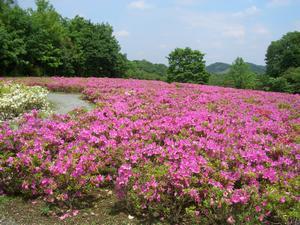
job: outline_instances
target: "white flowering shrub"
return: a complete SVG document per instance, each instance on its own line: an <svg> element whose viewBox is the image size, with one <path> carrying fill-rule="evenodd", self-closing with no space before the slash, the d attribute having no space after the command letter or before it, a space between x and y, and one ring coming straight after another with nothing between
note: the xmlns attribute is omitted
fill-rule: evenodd
<svg viewBox="0 0 300 225"><path fill-rule="evenodd" d="M24 85L12 83L0 83L0 121L10 120L32 110L38 110L46 112L50 109L49 103L47 100L48 91L45 88L38 86L29 87Z"/></svg>

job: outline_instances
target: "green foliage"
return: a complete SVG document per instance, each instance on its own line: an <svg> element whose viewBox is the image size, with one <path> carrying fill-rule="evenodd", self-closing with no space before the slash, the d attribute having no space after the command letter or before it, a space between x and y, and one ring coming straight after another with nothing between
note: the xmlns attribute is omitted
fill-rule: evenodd
<svg viewBox="0 0 300 225"><path fill-rule="evenodd" d="M266 68L266 74L254 74L250 64L245 63L241 58L238 58L231 67L229 72L225 74L214 74L210 77L209 84L213 85L233 87L247 89L259 89L267 91L285 92L294 93L299 93L300 87L300 32L295 31L285 34L280 40L272 42L267 51L266 58L267 67ZM222 64L221 67L227 71L226 64ZM214 69L214 68L220 64L212 66L215 66L209 70ZM257 69L263 69L262 67Z"/></svg>
<svg viewBox="0 0 300 225"><path fill-rule="evenodd" d="M224 74L228 72L230 68L230 65L226 63L218 62L211 64L206 67L206 69L209 73L216 74Z"/></svg>
<svg viewBox="0 0 300 225"><path fill-rule="evenodd" d="M133 61L129 61L128 64L129 69L128 70L126 74L127 79L128 78L133 78L147 80L166 80L167 72L167 66L163 64L154 64L146 60L135 60Z"/></svg>
<svg viewBox="0 0 300 225"><path fill-rule="evenodd" d="M51 209L49 205L46 205L40 208L40 210L41 214L45 216L47 216L51 213Z"/></svg>
<svg viewBox="0 0 300 225"><path fill-rule="evenodd" d="M214 85L224 86L245 89L253 89L257 88L258 84L258 81L257 76L255 73L251 72L249 65L245 63L243 59L238 57L231 66L230 69L228 73L223 75L221 74L215 74L210 77L209 84Z"/></svg>
<svg viewBox="0 0 300 225"><path fill-rule="evenodd" d="M269 81L269 86L271 91L282 92L289 92L290 88L289 90L289 85L287 81L284 77L279 77L275 78L271 77Z"/></svg>
<svg viewBox="0 0 300 225"><path fill-rule="evenodd" d="M211 74L209 78L208 84L210 85L219 86L225 86L226 81L227 77L225 74Z"/></svg>
<svg viewBox="0 0 300 225"><path fill-rule="evenodd" d="M289 91L292 93L300 93L300 67L296 67L298 68L290 68L286 71L283 74L283 78L285 78L289 86Z"/></svg>
<svg viewBox="0 0 300 225"><path fill-rule="evenodd" d="M168 58L169 62L168 75L168 81L171 82L196 83L201 84L208 82L209 77L209 73L206 72L205 67L204 54L197 50L193 50L187 47L186 49L177 48L169 54Z"/></svg>
<svg viewBox="0 0 300 225"><path fill-rule="evenodd" d="M229 72L230 68L230 64L218 62L216 62L206 67L206 69L209 73L216 74L225 74ZM266 69L265 66L259 65L258 65L251 63L246 62L246 63L250 68L250 69L253 73L260 74L264 74Z"/></svg>
<svg viewBox="0 0 300 225"><path fill-rule="evenodd" d="M4 195L0 195L0 206L3 205L11 200L11 197L9 196Z"/></svg>
<svg viewBox="0 0 300 225"><path fill-rule="evenodd" d="M113 30L111 26L107 24L94 24L77 15L75 18L69 21L67 26L70 39L71 42L67 50L68 53L65 58L66 71L67 69L69 75L75 75L77 74L86 76L99 75L111 77L120 77L126 71L126 56L119 53L120 49L117 40L113 36Z"/></svg>
<svg viewBox="0 0 300 225"><path fill-rule="evenodd" d="M67 34L65 29L62 23L62 18L46 0L36 0L37 10L29 10L30 17L31 21L31 27L32 31L29 36L27 42L28 49L27 50L27 54L31 57L30 62L30 68L32 71L29 70L30 74L36 72L38 76L47 74L51 75L56 73L57 68L62 65L62 61L63 47L64 42L67 38ZM34 67L40 67L38 69Z"/></svg>
<svg viewBox="0 0 300 225"><path fill-rule="evenodd" d="M135 60L131 62L137 67L137 68L146 72L151 73L157 74L162 76L166 76L168 67L166 65L162 64L154 64L146 60Z"/></svg>
<svg viewBox="0 0 300 225"><path fill-rule="evenodd" d="M266 56L267 72L267 74L271 76L272 77L279 77L283 75L283 73L291 67L295 67L295 68L300 66L300 32L296 31L294 32L290 32L283 36L280 40L276 41L273 41L268 48Z"/></svg>
<svg viewBox="0 0 300 225"><path fill-rule="evenodd" d="M250 68L250 69L253 73L260 74L264 74L266 70L266 67L262 65L258 65L251 63L247 62L247 64Z"/></svg>
<svg viewBox="0 0 300 225"><path fill-rule="evenodd" d="M9 71L13 72L17 72L17 68L26 65L27 61L25 57L26 53L26 39L25 41L26 32L24 31L28 26L28 16L26 12L21 9L17 7L11 7L11 1L1 1L0 14L0 74L8 74Z"/></svg>
<svg viewBox="0 0 300 225"><path fill-rule="evenodd" d="M120 46L113 34L113 28L108 24L95 24L78 16L71 20L63 18L53 7L47 0L36 0L36 10L31 9L24 10L8 1L1 1L0 8L0 73L3 75L35 75L39 76L48 75L55 75L59 74L67 76L96 76L121 77L127 69L127 61L126 56L120 53Z"/></svg>
<svg viewBox="0 0 300 225"><path fill-rule="evenodd" d="M300 202L291 197L293 194L297 195L297 188L294 187L299 187L300 183L300 181L299 177L297 177L290 180L289 179L289 184L283 187L284 186L280 186L272 185L268 186L265 188L269 191L268 192L267 200L269 204L267 204L266 209L272 211L273 213L273 221L278 223L279 224L292 224L291 221L295 221L295 225L297 220L299 223L300 217Z"/></svg>
<svg viewBox="0 0 300 225"><path fill-rule="evenodd" d="M245 89L254 89L255 87L256 78L255 74L251 72L249 67L244 61L242 58L238 57L234 62L232 65L228 74L228 81L232 83L231 84L233 87Z"/></svg>
<svg viewBox="0 0 300 225"><path fill-rule="evenodd" d="M290 68L281 76L276 78L265 75L259 77L259 84L258 88L263 90L270 91L281 92L296 93L300 93L300 73L299 68Z"/></svg>

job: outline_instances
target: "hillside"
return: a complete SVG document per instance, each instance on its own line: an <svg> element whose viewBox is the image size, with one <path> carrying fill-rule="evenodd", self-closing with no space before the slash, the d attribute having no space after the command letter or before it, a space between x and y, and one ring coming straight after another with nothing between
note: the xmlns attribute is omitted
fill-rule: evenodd
<svg viewBox="0 0 300 225"><path fill-rule="evenodd" d="M132 62L136 67L138 69L148 73L153 73L158 74L162 76L166 76L168 67L166 65L162 64L158 64L152 63L144 59L145 60L133 60Z"/></svg>
<svg viewBox="0 0 300 225"><path fill-rule="evenodd" d="M207 71L211 73L218 74L224 74L228 72L230 68L230 64L220 62L216 62L206 67ZM265 66L253 64L254 63L247 63L250 67L250 69L254 72L259 74L263 74L265 71Z"/></svg>
<svg viewBox="0 0 300 225"><path fill-rule="evenodd" d="M126 77L131 78L149 80L166 80L167 72L168 67L166 65L162 64L158 64L152 63L146 60L134 60L129 62L129 68L126 74Z"/></svg>

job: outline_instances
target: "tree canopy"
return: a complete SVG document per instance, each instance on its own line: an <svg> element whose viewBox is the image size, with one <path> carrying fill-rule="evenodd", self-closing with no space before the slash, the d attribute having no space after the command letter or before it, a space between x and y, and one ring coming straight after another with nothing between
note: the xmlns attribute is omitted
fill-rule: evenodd
<svg viewBox="0 0 300 225"><path fill-rule="evenodd" d="M207 83L209 76L205 69L204 54L197 50L193 50L187 47L183 49L181 48L177 48L169 54L168 58L169 62L168 75L168 82L179 82L196 83L200 84Z"/></svg>
<svg viewBox="0 0 300 225"><path fill-rule="evenodd" d="M78 16L72 19L63 18L53 7L47 0L36 0L36 10L31 9L25 10L13 4L14 1L0 0L0 73L3 75L36 75L40 76L44 75L87 76L96 76L119 77L124 74L127 68L127 60L126 56L120 52L121 48L113 33L113 28L108 24L95 24L90 21Z"/></svg>
<svg viewBox="0 0 300 225"><path fill-rule="evenodd" d="M300 67L300 32L296 31L294 32L290 32L284 35L280 40L274 41L271 43L267 50L266 57L267 70L267 74L272 77L277 77L282 76L285 71L292 67L297 68L295 67Z"/></svg>
<svg viewBox="0 0 300 225"><path fill-rule="evenodd" d="M228 75L228 81L231 82L231 86L242 89L254 89L256 84L255 75L253 72L251 72L249 65L240 57L238 57L233 63L230 68Z"/></svg>
<svg viewBox="0 0 300 225"><path fill-rule="evenodd" d="M296 31L294 32L290 32L286 34L279 40L272 42L268 48L266 56L267 72L267 76L270 77L266 85L270 90L275 91L281 91L295 93L300 93L300 56L300 32Z"/></svg>

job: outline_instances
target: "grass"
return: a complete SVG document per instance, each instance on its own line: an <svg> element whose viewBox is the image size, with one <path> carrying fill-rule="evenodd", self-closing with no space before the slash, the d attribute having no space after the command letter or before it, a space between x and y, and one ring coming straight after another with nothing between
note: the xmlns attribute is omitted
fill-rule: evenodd
<svg viewBox="0 0 300 225"><path fill-rule="evenodd" d="M10 197L5 195L1 195L0 198L0 206L1 206L10 201L11 199L12 201L12 197Z"/></svg>
<svg viewBox="0 0 300 225"><path fill-rule="evenodd" d="M86 204L84 201L80 203L86 207L80 207L79 214L76 216L68 218L64 220L60 220L54 213L59 211L59 209L46 204L42 199L25 199L20 196L16 197L0 196L0 224L39 224L48 225L52 224L79 225L85 224L118 225L150 224L139 220L135 217L132 221L128 217L128 213L125 209L123 204L119 202L115 194L108 190L104 190L98 193L95 193L96 198L92 201L88 197Z"/></svg>

